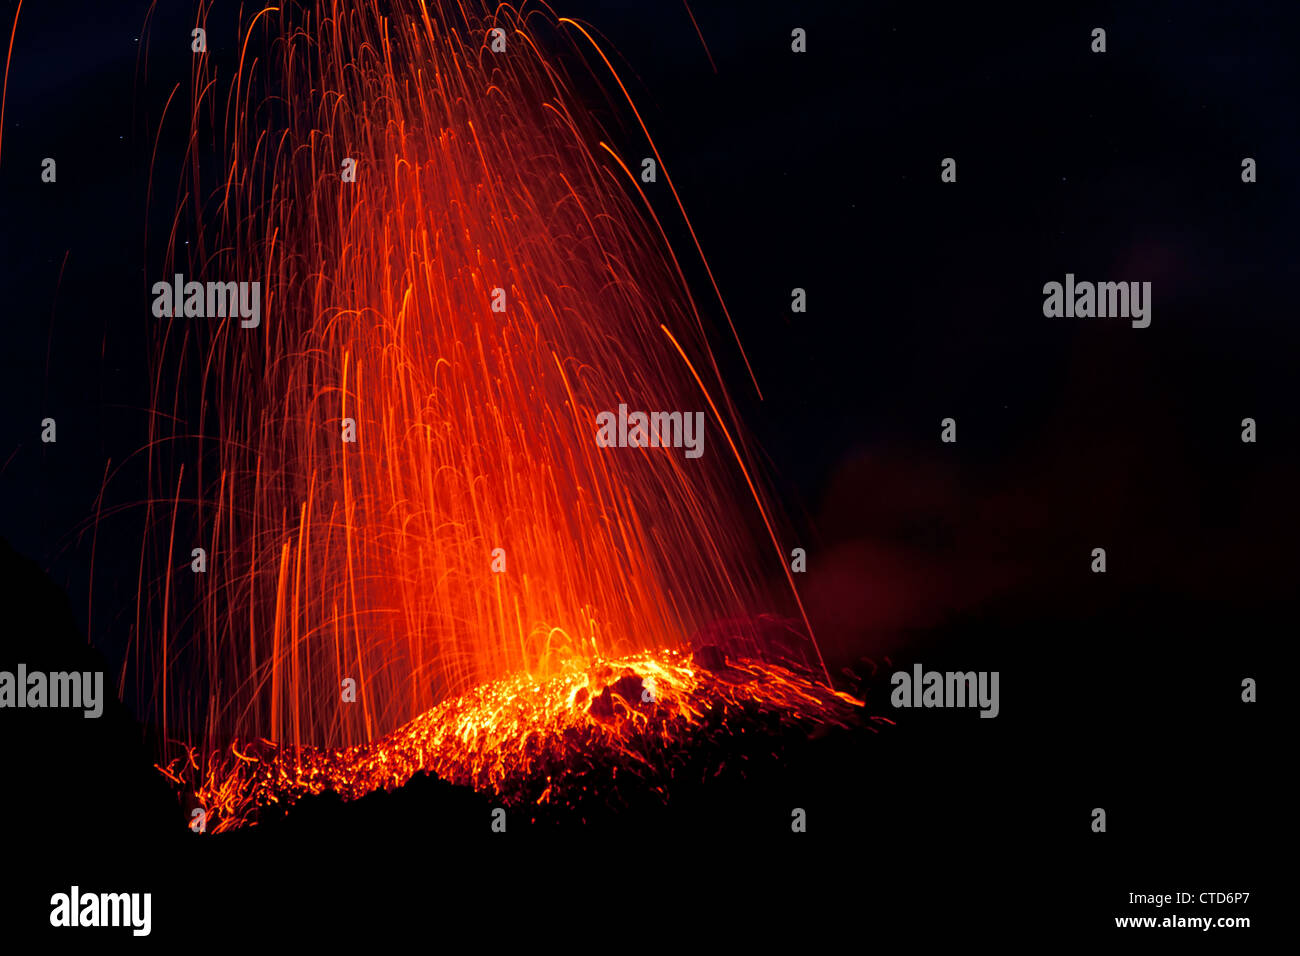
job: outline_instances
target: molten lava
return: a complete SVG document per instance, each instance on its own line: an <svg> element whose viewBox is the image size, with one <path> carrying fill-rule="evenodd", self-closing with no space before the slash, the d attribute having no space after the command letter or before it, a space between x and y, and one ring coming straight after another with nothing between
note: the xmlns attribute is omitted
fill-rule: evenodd
<svg viewBox="0 0 1300 956"><path fill-rule="evenodd" d="M686 636L724 628L731 658L764 660L763 615L794 619L795 658L829 682L787 564L790 544L721 373L706 315L726 306L693 299L686 272L709 267L679 259L672 233L701 249L670 175L622 78L589 29L539 8L406 0L294 0L256 11L240 29L237 58L196 55L188 93L178 83L167 103L188 125L188 152L159 278L261 285L260 322L166 315L157 324L148 464L151 477L134 625L120 685L136 674L137 704L188 755L170 768L228 828L251 818L258 806L327 788L352 797L425 770L520 801L554 799L539 779L602 751L653 763L655 747L690 734L703 708L753 705L835 720L845 702L811 677L764 665L737 665L738 682L690 667ZM701 416L709 435L700 459L663 447L600 447L597 417L621 406ZM608 94L608 114L630 120L612 137L573 93L572 68ZM654 678L653 707L618 690ZM658 181L640 180L641 156L657 160Z"/></svg>
<svg viewBox="0 0 1300 956"><path fill-rule="evenodd" d="M518 676L487 683L460 697L446 701L379 740L343 749L278 747L266 740L211 756L204 767L193 752L164 771L177 785L191 786L207 812L212 833L255 822L260 808L331 790L350 801L380 789L394 789L421 772L492 794L507 805L563 801L577 805L591 777L608 778L603 769L616 765L622 774L638 776L667 801L667 785L677 756L698 745L700 734L725 735L756 715L793 727L850 727L860 720L861 701L828 688L810 675L775 663L745 660L706 670L688 656L670 652L592 663L590 667L540 681Z"/></svg>

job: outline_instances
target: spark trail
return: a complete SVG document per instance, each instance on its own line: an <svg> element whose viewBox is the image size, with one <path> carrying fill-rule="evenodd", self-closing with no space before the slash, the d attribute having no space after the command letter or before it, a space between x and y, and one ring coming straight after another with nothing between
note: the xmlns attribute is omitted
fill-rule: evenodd
<svg viewBox="0 0 1300 956"><path fill-rule="evenodd" d="M158 322L152 389L151 482L134 636L122 682L134 672L166 737L189 747L186 767L227 767L232 742L263 739L280 753L360 753L411 722L504 680L553 688L623 658L675 663L692 635L709 633L738 658L764 657L759 614L803 615L788 570L775 596L788 549L711 348L706 310L695 301L655 204L677 210L699 249L675 189L654 200L576 95L565 63L582 63L634 117L647 154L659 156L626 88L590 31L548 10L400 1L329 3L261 8L243 25L228 77L210 54L196 56L189 91L173 90L165 122L189 122L189 148L162 276L262 283L262 324L249 330L236 319L169 318ZM712 442L699 461L670 448L602 449L594 442L596 414L619 407L705 411ZM826 676L805 618L795 629L803 662ZM243 784L208 773L204 791L211 799ZM207 550L207 571L193 575L186 563L193 547ZM473 766L450 755L436 769ZM355 681L355 703L343 701L344 682Z"/></svg>

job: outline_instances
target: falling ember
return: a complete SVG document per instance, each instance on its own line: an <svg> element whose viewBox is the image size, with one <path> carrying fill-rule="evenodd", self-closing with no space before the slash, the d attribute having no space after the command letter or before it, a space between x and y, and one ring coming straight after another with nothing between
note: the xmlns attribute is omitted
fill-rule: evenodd
<svg viewBox="0 0 1300 956"><path fill-rule="evenodd" d="M546 12L405 0L330 2L309 8L292 2L258 11L242 31L233 75L223 81L210 55L196 56L190 95L174 90L168 107L188 106L189 162L162 275L261 285L260 324L250 329L237 318L166 318L158 325L149 462L152 484L133 645L122 682L134 671L164 735L188 750L168 771L233 827L270 798L332 789L352 797L426 771L516 800L550 798L531 789L575 734L644 760L657 741L690 732L700 707L755 705L838 722L857 702L832 692L785 563L788 550L715 360L706 323L656 209L673 209L695 241L670 179L613 64L584 27ZM689 459L677 448L600 448L595 439L597 414L623 406L705 414L705 455ZM564 62L599 65L583 78L613 85L661 182L646 184L577 100ZM735 662L731 682L691 664L690 637L708 634ZM800 621L776 666L763 621L770 610ZM653 677L660 692L652 709L613 704L608 696ZM527 733L547 738L537 761L510 761ZM202 574L184 565L202 547Z"/></svg>

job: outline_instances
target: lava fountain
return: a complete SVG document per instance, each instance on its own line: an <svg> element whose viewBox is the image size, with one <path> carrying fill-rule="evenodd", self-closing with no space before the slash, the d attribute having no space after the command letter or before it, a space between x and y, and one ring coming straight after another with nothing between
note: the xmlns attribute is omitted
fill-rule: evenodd
<svg viewBox="0 0 1300 956"><path fill-rule="evenodd" d="M690 235L693 268L712 278L670 177L619 73L590 30L549 10L413 0L289 3L259 10L240 26L237 58L196 53L189 89L174 88L162 122L189 122L189 140L161 277L260 284L261 323L178 314L158 320L154 350L148 496L134 631L121 682L140 686L151 718L185 753L160 768L217 816L217 830L250 822L265 802L328 788L353 797L425 770L514 799L547 799L524 785L535 766L503 756L528 733L550 734L549 754L562 764L567 730L600 737L624 755L689 729L707 709L744 696L793 715L840 720L859 702L832 691L786 563L789 546L715 358L715 346L745 356L734 330L714 344L710 308L732 323L719 295L700 306L669 235ZM706 415L705 453L696 460L671 447L600 447L596 415L622 406ZM577 96L568 64L579 64L630 128L633 147L656 160L659 181L646 184ZM781 663L773 662L772 627L785 633Z"/></svg>

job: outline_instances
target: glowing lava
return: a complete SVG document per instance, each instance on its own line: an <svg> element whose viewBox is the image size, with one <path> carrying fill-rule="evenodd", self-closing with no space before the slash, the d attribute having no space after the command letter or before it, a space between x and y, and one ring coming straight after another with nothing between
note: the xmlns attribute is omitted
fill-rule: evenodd
<svg viewBox="0 0 1300 956"><path fill-rule="evenodd" d="M653 743L687 734L702 700L725 706L749 692L764 706L835 711L832 691L783 672L732 685L687 666L685 639L724 622L731 657L763 659L762 615L794 619L795 658L828 680L787 566L789 547L727 389L670 231L696 238L668 172L621 78L588 29L539 7L328 0L312 6L291 1L251 15L223 84L215 56L197 55L187 96L179 83L168 101L189 123L188 154L161 279L261 283L261 324L182 316L158 320L148 458L151 477L135 624L121 685L136 674L140 708L189 753L171 767L229 827L263 803L329 787L351 797L422 771L527 800L547 753L573 755L572 734L631 759L650 760ZM621 406L705 416L708 454L695 460L672 448L600 448L597 416ZM572 93L565 63L617 91L630 162ZM604 692L625 668L660 688L653 708L615 706ZM656 157L659 181L648 185L632 172L644 154ZM250 751L230 741L266 740Z"/></svg>
<svg viewBox="0 0 1300 956"><path fill-rule="evenodd" d="M689 656L671 652L594 662L590 667L540 681L518 676L490 682L443 703L375 742L339 749L279 747L265 740L210 756L205 767L194 752L165 771L176 784L191 787L209 814L208 827L214 833L256 822L259 809L330 790L351 801L376 790L395 788L422 772L490 793L506 805L580 801L590 778L607 782L611 765L624 777L635 776L665 799L674 760L698 745L700 735L726 735L743 722L755 726L754 716L771 717L786 727L849 727L861 719L861 700L829 690L811 675L771 662L744 660L710 670L696 665Z"/></svg>

